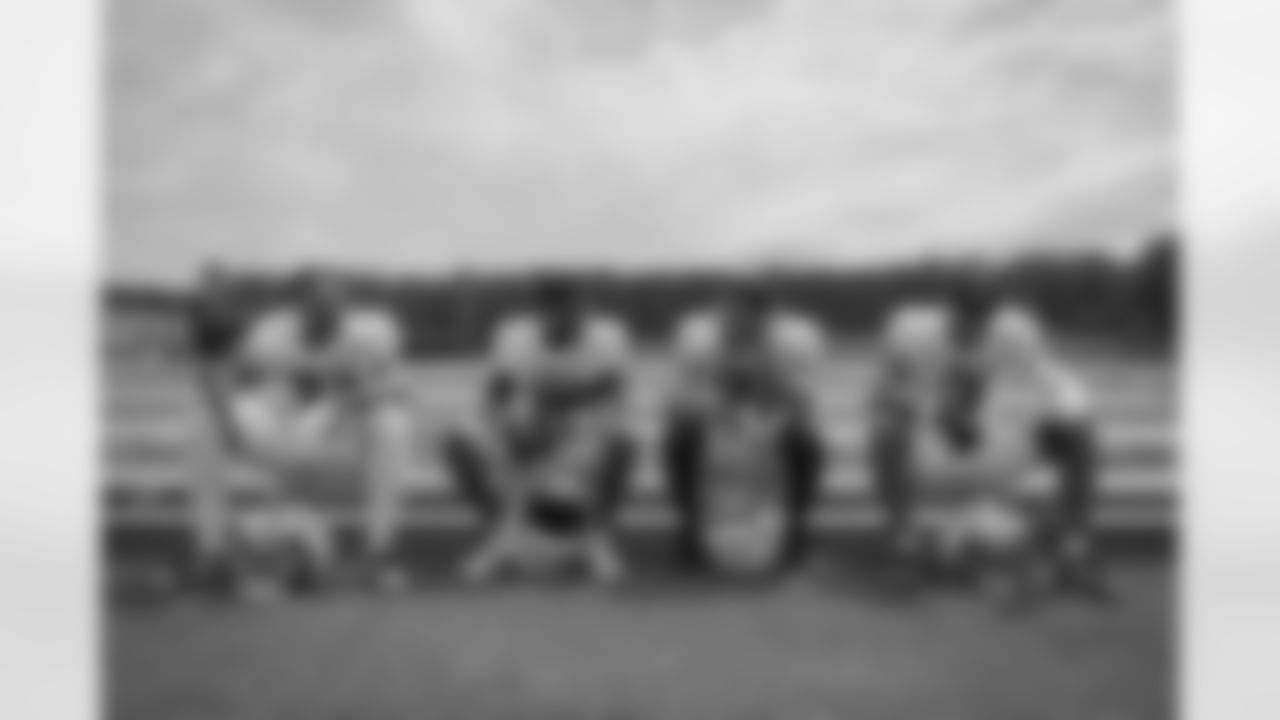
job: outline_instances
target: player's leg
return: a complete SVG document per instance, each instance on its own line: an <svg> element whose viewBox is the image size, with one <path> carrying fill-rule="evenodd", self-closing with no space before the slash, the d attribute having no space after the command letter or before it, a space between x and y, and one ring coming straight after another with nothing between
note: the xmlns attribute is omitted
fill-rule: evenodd
<svg viewBox="0 0 1280 720"><path fill-rule="evenodd" d="M701 476L706 452L706 427L703 421L691 413L676 413L669 419L662 441L662 455L668 500L671 504L675 520L673 549L678 565L686 570L700 572L706 568L706 560L702 538L704 511Z"/></svg>
<svg viewBox="0 0 1280 720"><path fill-rule="evenodd" d="M821 498L827 458L822 439L811 422L806 419L785 426L779 439L779 447L785 479L784 496L786 529L781 564L783 570L791 570L802 566L809 558L812 542L814 513Z"/></svg>
<svg viewBox="0 0 1280 720"><path fill-rule="evenodd" d="M231 545L234 482L232 475L236 470L235 459L219 447L210 447L206 452L202 452L189 491L189 523L193 553L193 569L198 576L209 575L209 579L224 572Z"/></svg>
<svg viewBox="0 0 1280 720"><path fill-rule="evenodd" d="M443 460L453 484L453 490L476 515L480 528L479 541L467 553L458 569L459 578L471 583L480 583L494 580L520 565L523 557L532 540L527 531L528 510L524 492L515 492L524 486L523 468L514 455L509 435L498 428L481 424L457 429L445 437L441 447Z"/></svg>
<svg viewBox="0 0 1280 720"><path fill-rule="evenodd" d="M603 582L617 582L625 576L626 568L618 543L621 515L630 495L637 456L634 441L622 431L607 435L597 466L593 470L596 476L591 483L595 489L592 499L590 524L584 544L587 570L595 580Z"/></svg>
<svg viewBox="0 0 1280 720"><path fill-rule="evenodd" d="M476 516L486 526L493 522L500 514L502 502L497 479L493 477L494 462L492 456L497 450L497 440L489 432L471 429L456 429L445 435L440 446L441 458L454 493Z"/></svg>
<svg viewBox="0 0 1280 720"><path fill-rule="evenodd" d="M237 532L240 509L235 505L239 496L262 488L271 482L269 464L262 462L261 449L276 443L283 420L280 406L269 393L259 390L245 390L226 398L226 421L241 441L234 447L225 445L215 433L190 490L189 512L193 539L194 556L189 578L198 590L220 593L229 591L234 583L235 555L238 549Z"/></svg>
<svg viewBox="0 0 1280 720"><path fill-rule="evenodd" d="M224 457L211 458L200 470L191 488L188 507L190 515L193 554L184 579L197 590L218 593L225 592L230 588L234 545L234 483L232 475L239 470L232 459Z"/></svg>
<svg viewBox="0 0 1280 720"><path fill-rule="evenodd" d="M1037 427L1034 423L1028 424L1024 415L993 415L993 424L982 433L986 441L978 449L971 469L978 493L967 511L968 530L980 556L982 578L995 587L1007 608L1015 610L1029 610L1050 588L1053 567L1051 549L1045 542L1040 510L1045 504L1045 495L1055 489L1056 469L1046 464L1028 440L1034 437Z"/></svg>
<svg viewBox="0 0 1280 720"><path fill-rule="evenodd" d="M500 493L497 514L474 550L468 554L460 570L461 578L470 583L490 582L511 574L544 576L548 571L565 569L568 564L575 563L590 570L592 560L586 539L591 528L592 508L591 498L573 493L562 494L555 481L544 474L564 471L549 458L509 458L504 461L495 461L488 471L504 475L500 480L509 491Z"/></svg>
<svg viewBox="0 0 1280 720"><path fill-rule="evenodd" d="M252 508L238 521L239 550L249 556L247 567L255 576L252 581L278 583L290 590L317 590L332 578L337 565L336 530L331 506L314 495L314 486L336 476L350 482L348 468L356 468L359 448L349 437L334 435L340 418L334 405L327 403L301 403L286 395L268 395L259 403L245 403L239 418L247 441L239 477L252 500ZM259 560L269 558L265 568Z"/></svg>
<svg viewBox="0 0 1280 720"><path fill-rule="evenodd" d="M264 492L257 495L250 506L238 513L234 523L234 590L240 598L251 601L274 600L296 592L306 592L320 588L335 562L334 534L328 517L317 509L293 500L285 495Z"/></svg>
<svg viewBox="0 0 1280 720"><path fill-rule="evenodd" d="M979 578L987 589L995 594L999 602L1010 610L1028 610L1041 596L1046 584L1044 555L1037 543L1037 535L1030 515L1016 499L1008 497L986 497L975 502L965 509L963 516L963 533L975 556Z"/></svg>
<svg viewBox="0 0 1280 720"><path fill-rule="evenodd" d="M289 592L289 550L275 522L274 509L262 498L255 498L254 503L237 514L233 533L234 550L231 556L232 578L230 589L235 598L242 601L257 603L282 600Z"/></svg>
<svg viewBox="0 0 1280 720"><path fill-rule="evenodd" d="M590 482L595 489L592 495L592 513L595 524L613 529L621 518L621 514L630 497L638 455L634 440L623 433L619 432L610 434L602 440L603 447L592 471L595 476Z"/></svg>
<svg viewBox="0 0 1280 720"><path fill-rule="evenodd" d="M416 466L416 440L414 419L409 409L394 403L386 403L366 410L365 482L359 527L361 544L359 550L363 569L371 574L370 579L380 586L389 588L403 585L407 580L404 567L403 544L408 482Z"/></svg>
<svg viewBox="0 0 1280 720"><path fill-rule="evenodd" d="M1097 550L1094 524L1097 499L1099 464L1096 432L1092 424L1084 420L1064 419L1050 419L1040 424L1037 434L1037 448L1039 461L1056 476L1056 489L1049 526L1049 541L1063 579L1071 588L1101 597L1109 595L1100 557Z"/></svg>
<svg viewBox="0 0 1280 720"><path fill-rule="evenodd" d="M284 509L283 516L280 520L284 527L296 556L293 579L295 587L300 590L313 590L321 587L337 563L337 535L332 517L320 509L294 504Z"/></svg>
<svg viewBox="0 0 1280 720"><path fill-rule="evenodd" d="M909 595L921 590L936 573L937 560L946 541L947 506L936 497L930 497L927 488L937 483L929 482L928 473L940 471L929 464L925 444L920 441L920 434L905 417L879 423L872 434L869 448L874 498L881 512L881 544L883 568L891 590Z"/></svg>
<svg viewBox="0 0 1280 720"><path fill-rule="evenodd" d="M886 423L875 430L871 437L869 450L874 498L881 511L883 523L883 542L890 555L899 554L915 543L914 536L920 534L913 529L912 514L913 507L912 452L910 433L905 423Z"/></svg>
<svg viewBox="0 0 1280 720"><path fill-rule="evenodd" d="M556 443L544 453L521 459L517 470L525 479L528 490L522 519L529 533L546 552L530 551L531 561L545 569L584 571L595 581L620 580L625 571L616 542L617 520L628 494L634 454L630 440L624 432L606 420L602 422L586 421L572 425ZM532 556L545 556L546 562L539 562Z"/></svg>
<svg viewBox="0 0 1280 720"><path fill-rule="evenodd" d="M458 571L458 575L463 581L473 584L487 583L498 579L506 572L519 566L525 550L529 547L531 540L523 523L503 519L498 522L492 530L482 538L478 546L468 553Z"/></svg>
<svg viewBox="0 0 1280 720"><path fill-rule="evenodd" d="M967 585L982 564L977 516L984 497L984 479L989 471L989 449L986 445L958 444L942 429L932 423L904 429L902 456L895 461L902 463L902 486L897 487L899 510L904 517L897 548L897 561L908 578L918 586Z"/></svg>

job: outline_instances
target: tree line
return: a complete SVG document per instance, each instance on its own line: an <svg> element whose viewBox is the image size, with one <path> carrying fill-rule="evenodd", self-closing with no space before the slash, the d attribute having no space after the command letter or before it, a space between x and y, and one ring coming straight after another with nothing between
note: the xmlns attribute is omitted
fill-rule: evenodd
<svg viewBox="0 0 1280 720"><path fill-rule="evenodd" d="M1169 234L1151 240L1139 254L1124 258L1096 252L1032 253L980 269L1006 292L1039 312L1056 331L1085 343L1156 352L1170 352L1178 342L1181 244ZM421 358L468 354L481 350L497 320L524 304L535 272L516 274L459 274L443 277L352 275L347 278L356 294L387 304L405 321L410 351ZM782 303L817 316L833 333L855 340L872 336L888 309L901 301L943 291L957 278L976 271L973 265L941 259L875 267L777 268L767 271L770 289ZM682 314L711 301L743 281L733 272L693 271L577 272L573 274L590 297L625 320L642 341L661 341ZM143 320L168 329L165 334L181 333L181 314L191 299L185 291L137 285L113 285L107 289L106 305L113 319ZM237 296L249 307L273 302L283 290L281 279L246 273L236 274Z"/></svg>

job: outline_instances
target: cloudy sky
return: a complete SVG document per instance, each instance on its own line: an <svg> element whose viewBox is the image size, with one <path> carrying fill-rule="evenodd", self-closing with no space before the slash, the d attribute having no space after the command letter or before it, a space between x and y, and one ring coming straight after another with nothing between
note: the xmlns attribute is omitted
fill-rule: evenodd
<svg viewBox="0 0 1280 720"><path fill-rule="evenodd" d="M1174 17L1165 0L113 0L110 18L108 161L109 270L119 278L185 278L204 257L267 266L314 258L414 272L563 263L634 266L771 262L864 262L933 253L994 252L1035 244L1117 246L1174 223Z"/></svg>

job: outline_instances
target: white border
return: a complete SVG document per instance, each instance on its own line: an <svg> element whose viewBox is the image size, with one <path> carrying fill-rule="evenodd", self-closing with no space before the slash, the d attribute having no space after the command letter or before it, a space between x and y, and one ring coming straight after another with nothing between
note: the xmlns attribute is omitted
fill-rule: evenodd
<svg viewBox="0 0 1280 720"><path fill-rule="evenodd" d="M1189 563L1184 582L1184 717L1203 718L1268 718L1280 715L1280 574L1280 423L1275 404L1280 383L1280 258L1280 97L1275 90L1280 77L1280 3L1269 0L1194 0L1183 4L1186 217L1194 251L1184 430L1187 452Z"/></svg>
<svg viewBox="0 0 1280 720"><path fill-rule="evenodd" d="M93 304L90 300L99 227L97 203L97 68L99 28L96 3L70 0L38 0L34 2L0 2L0 339L0 374L5 380L0 426L5 461L0 486L0 718L51 720L95 717L99 714L97 630L94 596L96 543L93 495L96 459Z"/></svg>

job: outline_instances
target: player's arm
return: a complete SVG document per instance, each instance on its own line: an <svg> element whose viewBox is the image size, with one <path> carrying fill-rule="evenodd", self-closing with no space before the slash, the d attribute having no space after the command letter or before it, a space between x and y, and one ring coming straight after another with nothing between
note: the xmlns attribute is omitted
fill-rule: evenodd
<svg viewBox="0 0 1280 720"><path fill-rule="evenodd" d="M482 412L490 425L499 428L517 427L526 424L531 418L531 399L527 393L526 380L537 360L537 344L536 329L526 318L512 318L499 325L489 345L481 395Z"/></svg>
<svg viewBox="0 0 1280 720"><path fill-rule="evenodd" d="M1092 398L1083 378L1067 364L1053 343L1045 327L1029 312L1020 309L1005 311L998 320L998 335L1014 369L1046 403L1045 412L1051 420L1085 423L1092 411Z"/></svg>
<svg viewBox="0 0 1280 720"><path fill-rule="evenodd" d="M897 312L890 316L878 333L873 351L866 412L874 429L893 423L906 409L908 390L907 386L910 379L910 346L920 333L919 323L912 312Z"/></svg>
<svg viewBox="0 0 1280 720"><path fill-rule="evenodd" d="M830 339L824 328L815 320L806 316L796 314L783 317L778 325L774 341L780 354L783 365L780 369L783 374L782 380L786 390L791 396L791 410L800 415L808 415L811 411L812 399L818 391L818 374L831 351Z"/></svg>
<svg viewBox="0 0 1280 720"><path fill-rule="evenodd" d="M684 318L678 325L670 342L668 396L671 410L678 415L698 412L711 406L716 397L716 365L719 345L715 320L711 314L699 313Z"/></svg>
<svg viewBox="0 0 1280 720"><path fill-rule="evenodd" d="M219 441L224 449L235 451L240 447L240 440L231 417L229 399L239 379L235 358L241 329L239 319L224 313L215 312L207 305L197 303L191 308L188 319L190 356L200 397L212 422Z"/></svg>
<svg viewBox="0 0 1280 720"><path fill-rule="evenodd" d="M267 312L254 319L236 347L234 354L229 358L230 368L237 377L249 379L255 382L266 380L298 371L298 359L289 350L289 317L281 312Z"/></svg>
<svg viewBox="0 0 1280 720"><path fill-rule="evenodd" d="M589 378L582 388L584 404L593 409L594 419L602 423L615 424L621 420L626 408L628 386L627 381L632 360L633 346L625 327L619 322L612 319L602 319L592 325L588 342L592 360L599 371Z"/></svg>
<svg viewBox="0 0 1280 720"><path fill-rule="evenodd" d="M349 332L353 366L346 371L352 374L361 399L375 403L391 402L408 397L407 357L403 329L397 318L389 312L371 309L356 313L353 317Z"/></svg>

